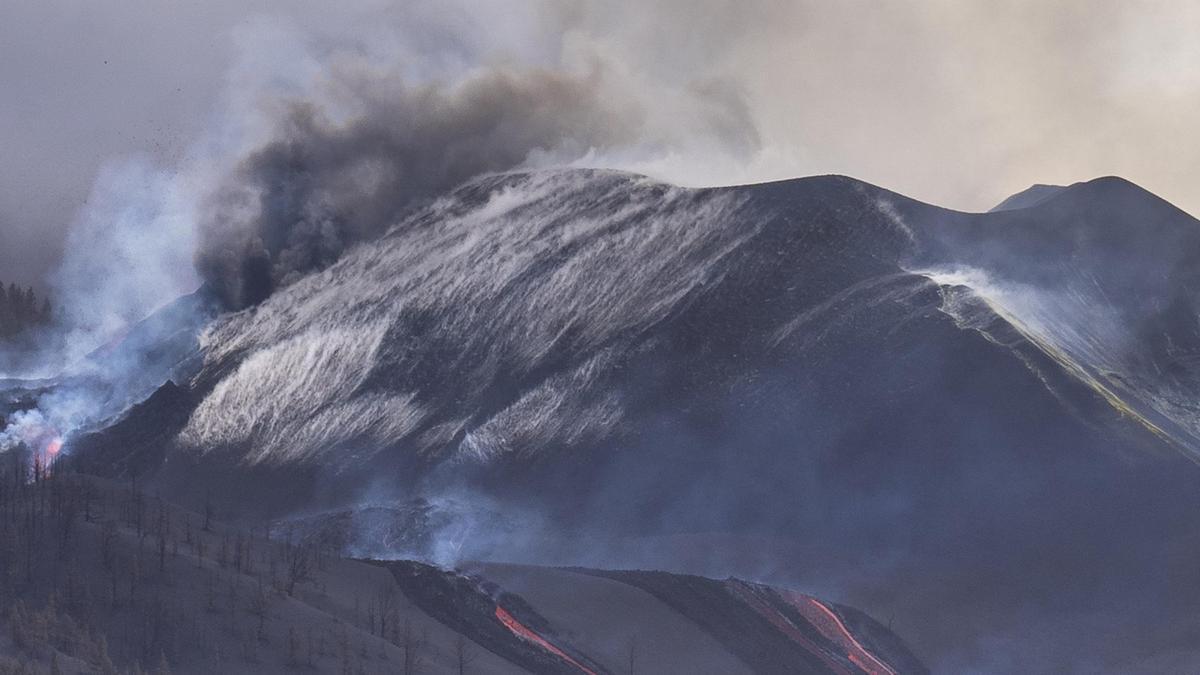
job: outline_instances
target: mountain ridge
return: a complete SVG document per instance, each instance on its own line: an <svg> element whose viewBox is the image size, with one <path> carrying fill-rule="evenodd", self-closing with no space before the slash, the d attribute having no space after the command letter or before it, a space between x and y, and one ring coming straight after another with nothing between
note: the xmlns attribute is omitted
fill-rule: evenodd
<svg viewBox="0 0 1200 675"><path fill-rule="evenodd" d="M1030 208L978 215L942 209L850 178L826 176L731 188L687 189L615 172L564 171L493 176L475 181L407 214L379 241L361 245L327 270L302 279L256 307L218 319L200 338L199 369L184 383L178 410L126 417L134 436L108 431L68 439L77 457L150 453L131 437L173 438L143 479L193 505L207 496L275 518L303 509L382 517L378 506L421 499L447 506L424 540L448 542L451 556L601 567L641 566L835 589L830 596L884 616L901 607L907 639L940 670L980 669L979 645L999 637L1020 644L1024 670L1060 669L1033 621L1051 621L1103 664L1108 646L1038 609L1047 593L1068 608L1115 578L1140 588L1160 588L1152 569L1187 549L1194 487L1186 403L1194 387L1186 296L1188 255L1199 250L1190 218L1112 180L1092 181ZM1138 598L1118 593L1095 608L1097 622L1117 626L1130 611L1148 628L1130 632L1128 649L1148 653L1159 643L1156 616L1186 616L1190 595L1150 609ZM1100 550L1114 529L1142 554L1138 560ZM1181 451L1172 452L1134 418L1156 418ZM782 543L759 552L738 550L732 532ZM1155 239L1130 246L1128 223L1144 216ZM146 434L161 420L186 420L180 433ZM1097 571L1087 579L1069 578L1063 571L1089 565ZM956 606L968 622L933 612L944 604ZM787 561L806 561L802 579Z"/></svg>

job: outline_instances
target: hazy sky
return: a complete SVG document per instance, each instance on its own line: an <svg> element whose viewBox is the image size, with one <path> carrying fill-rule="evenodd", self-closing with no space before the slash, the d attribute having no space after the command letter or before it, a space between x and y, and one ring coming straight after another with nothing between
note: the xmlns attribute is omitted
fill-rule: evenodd
<svg viewBox="0 0 1200 675"><path fill-rule="evenodd" d="M1122 174L1194 213L1200 213L1200 148L1195 131L1200 109L1200 4L1189 2L970 2L962 0L915 2L673 0L665 2L536 2L176 0L46 0L4 3L0 19L0 279L39 284L61 259L66 234L76 221L102 222L110 211L89 214L99 172L135 162L151 169L103 188L108 202L114 190L147 193L163 189L163 176L220 170L214 155L269 133L268 94L304 97L319 89L327 112L337 119L339 64L354 55L356 78L384 88L392 76L412 83L452 83L488 69L538 69L601 81L602 101L617 101L601 123L634 125L637 132L596 134L595 120L579 142L609 141L579 159L562 154L562 138L546 148L554 158L633 169L689 184L716 184L825 173L845 173L943 206L982 210L1034 182L1068 183L1106 174Z"/></svg>

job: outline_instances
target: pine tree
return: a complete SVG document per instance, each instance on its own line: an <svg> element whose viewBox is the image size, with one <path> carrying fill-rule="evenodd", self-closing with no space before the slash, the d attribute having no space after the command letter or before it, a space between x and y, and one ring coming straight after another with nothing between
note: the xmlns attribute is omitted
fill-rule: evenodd
<svg viewBox="0 0 1200 675"><path fill-rule="evenodd" d="M36 316L37 308L36 297L32 287L26 287L25 294L23 300L23 312L27 324L33 323Z"/></svg>
<svg viewBox="0 0 1200 675"><path fill-rule="evenodd" d="M21 288L16 283L8 283L7 288L0 282L0 339L12 339L38 326L48 324L52 316L52 307L48 299L43 299L39 305L37 295L32 287Z"/></svg>
<svg viewBox="0 0 1200 675"><path fill-rule="evenodd" d="M118 672L109 655L107 645L107 641L102 635L98 644L98 652L96 660L99 670L102 675L117 675Z"/></svg>
<svg viewBox="0 0 1200 675"><path fill-rule="evenodd" d="M32 638L28 629L28 621L25 610L24 603L19 600L10 608L9 617L9 621L11 632L11 638L15 647L24 650L32 647Z"/></svg>
<svg viewBox="0 0 1200 675"><path fill-rule="evenodd" d="M5 289L4 284L0 281L0 338L8 337L14 334L17 328L16 317L11 306L8 293Z"/></svg>

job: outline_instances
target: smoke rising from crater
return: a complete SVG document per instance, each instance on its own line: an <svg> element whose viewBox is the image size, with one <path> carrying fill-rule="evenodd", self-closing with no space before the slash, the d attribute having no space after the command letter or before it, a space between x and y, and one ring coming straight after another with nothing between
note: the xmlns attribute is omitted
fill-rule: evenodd
<svg viewBox="0 0 1200 675"><path fill-rule="evenodd" d="M232 309L258 303L275 289L334 262L349 246L382 233L414 202L435 197L474 176L507 170L565 164L610 164L609 154L646 156L675 150L689 142L705 142L726 156L748 155L758 149L758 135L736 88L715 81L656 91L653 98L642 95L640 85L599 60L577 70L502 65L477 69L458 80L409 81L398 64L381 63L372 56L335 56L313 90L273 103L273 124L266 141L248 151L210 195L210 215L201 222L197 270ZM663 116L663 103L673 101L695 112L692 126Z"/></svg>
<svg viewBox="0 0 1200 675"><path fill-rule="evenodd" d="M227 294L253 296L288 278L290 270L317 266L377 224L352 223L321 195L296 196L260 218L260 195L279 196L248 161L257 149L275 157L320 146L291 137L307 114L310 129L348 150L366 115L345 106L398 102L467 105L461 96L507 80L533 94L543 75L581 96L571 109L601 103L582 127L557 122L525 147L486 148L484 169L546 159L546 152L692 185L743 182L830 172L845 173L953 208L984 209L1032 182L1068 183L1102 174L1121 174L1192 210L1195 159L1183 145L1197 99L1195 46L1187 31L1197 11L1185 3L959 3L681 2L456 2L361 0L339 3L218 0L168 11L50 1L13 9L0 29L0 79L9 94L0 109L0 148L0 269L9 281L36 284L62 260L68 232L105 166L134 154L153 171L187 175L185 197L207 194L215 182L232 186L210 202L225 211L199 254L206 277L228 284ZM533 133L552 108L516 107L506 119ZM275 241L280 219L303 223L294 233L306 246ZM134 308L144 314L178 288L179 279ZM452 129L453 108L432 110L437 131ZM379 87L365 98L351 89L369 83ZM418 118L411 132L435 131ZM352 160L323 158L349 171Z"/></svg>

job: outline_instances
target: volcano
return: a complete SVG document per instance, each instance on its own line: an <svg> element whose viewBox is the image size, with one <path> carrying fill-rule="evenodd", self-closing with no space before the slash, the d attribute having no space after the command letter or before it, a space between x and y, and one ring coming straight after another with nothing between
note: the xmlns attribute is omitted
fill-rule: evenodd
<svg viewBox="0 0 1200 675"><path fill-rule="evenodd" d="M481 177L401 215L385 236L348 251L335 265L285 286L256 307L213 318L193 340L173 337L172 381L106 424L67 439L71 462L94 474L131 476L192 506L211 500L244 517L357 524L341 532L378 532L380 517L429 528L419 536L346 540L357 554L379 558L485 559L604 568L655 568L715 577L738 575L815 591L895 621L894 628L936 672L1159 672L1200 660L1200 542L1194 525L1199 511L1200 401L1200 222L1128 181L1109 177L1065 187L1037 186L980 215L938 208L850 178L827 176L736 187L689 189L610 170L557 170ZM422 542L422 550L396 550L384 542ZM437 516L413 520L412 501Z"/></svg>

